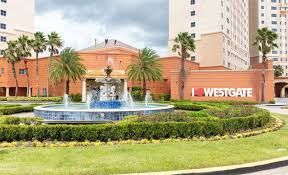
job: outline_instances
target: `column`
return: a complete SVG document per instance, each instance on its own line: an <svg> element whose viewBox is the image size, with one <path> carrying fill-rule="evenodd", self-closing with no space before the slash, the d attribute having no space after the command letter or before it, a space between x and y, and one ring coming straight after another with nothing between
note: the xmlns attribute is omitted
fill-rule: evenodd
<svg viewBox="0 0 288 175"><path fill-rule="evenodd" d="M128 83L127 79L124 79L124 93L128 91Z"/></svg>
<svg viewBox="0 0 288 175"><path fill-rule="evenodd" d="M86 80L85 78L82 82L82 102L86 102L87 94L87 87Z"/></svg>
<svg viewBox="0 0 288 175"><path fill-rule="evenodd" d="M10 95L10 91L9 93L10 88L8 87L6 87L6 97L9 97Z"/></svg>

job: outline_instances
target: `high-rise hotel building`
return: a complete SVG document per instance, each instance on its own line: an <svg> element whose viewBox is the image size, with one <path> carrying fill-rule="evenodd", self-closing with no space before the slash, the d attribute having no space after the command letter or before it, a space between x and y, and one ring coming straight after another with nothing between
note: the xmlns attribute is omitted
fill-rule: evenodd
<svg viewBox="0 0 288 175"><path fill-rule="evenodd" d="M288 77L288 0L249 0L250 12L250 47L251 61L256 62L261 61L261 53L259 53L257 46L253 46L253 42L254 42L258 27L259 28L267 27L278 34L278 42L277 40L278 48L274 49L271 53L267 55L268 59L272 59L275 66L276 65L281 65L284 70L283 76Z"/></svg>
<svg viewBox="0 0 288 175"><path fill-rule="evenodd" d="M191 60L198 62L203 66L223 66L235 70L243 70L248 69L250 65L249 44L249 13L248 0L169 0L169 49L170 55L176 55L171 50L175 39L178 33L183 32L189 32L194 38L196 42L196 48L195 53L192 53Z"/></svg>
<svg viewBox="0 0 288 175"><path fill-rule="evenodd" d="M1 55L3 53L2 51L7 48L7 41L17 39L20 35L24 34L25 35L32 36L34 31L34 22L35 4L35 0L0 0L0 51Z"/></svg>

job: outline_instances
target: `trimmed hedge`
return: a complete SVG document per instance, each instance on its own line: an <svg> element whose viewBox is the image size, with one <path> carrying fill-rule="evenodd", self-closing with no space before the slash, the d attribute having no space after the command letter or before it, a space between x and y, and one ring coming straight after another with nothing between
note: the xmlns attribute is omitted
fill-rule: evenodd
<svg viewBox="0 0 288 175"><path fill-rule="evenodd" d="M18 125L22 124L27 125L39 125L43 123L44 122L42 118L28 117L18 117L6 116L4 117L0 117L0 124L5 125Z"/></svg>
<svg viewBox="0 0 288 175"><path fill-rule="evenodd" d="M101 141L105 142L110 141L115 141L133 139L133 140L150 139L181 138L204 137L210 137L220 135L237 133L244 130L253 129L266 126L271 120L269 112L263 111L263 112L255 114L249 117L233 118L224 119L220 120L218 119L207 121L183 122L164 122L148 123L144 122L140 123L132 123L96 125L46 125L34 126L0 125L0 141L28 141L37 140L41 141L46 140L71 141Z"/></svg>
<svg viewBox="0 0 288 175"><path fill-rule="evenodd" d="M8 107L0 108L0 114L5 115L10 115L18 113L27 112L32 112L34 111L34 107L38 106L38 104L31 104L33 105L21 106L16 106Z"/></svg>
<svg viewBox="0 0 288 175"><path fill-rule="evenodd" d="M7 101L16 101L27 102L25 101L30 102L60 102L64 99L61 97L7 97Z"/></svg>

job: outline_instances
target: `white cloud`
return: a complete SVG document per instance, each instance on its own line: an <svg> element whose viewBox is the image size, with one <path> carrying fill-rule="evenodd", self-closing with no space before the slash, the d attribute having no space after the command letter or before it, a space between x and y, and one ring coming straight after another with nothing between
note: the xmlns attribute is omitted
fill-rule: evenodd
<svg viewBox="0 0 288 175"><path fill-rule="evenodd" d="M59 10L55 11L51 11L44 13L36 15L36 30L41 31L47 34L54 31L60 34L65 42L65 47L72 47L77 50L85 48L90 46L94 44L94 39L97 39L97 42L102 42L106 38L111 38L116 39L131 45L138 48L142 48L146 46L145 42L145 38L149 35L149 31L145 31L138 26L128 25L124 28L115 28L112 26L107 26L107 25L97 21L97 18L95 21L87 20L87 22L83 21L79 22L65 18L63 12ZM158 54L162 56L167 56L167 48L158 47L154 50L157 50Z"/></svg>

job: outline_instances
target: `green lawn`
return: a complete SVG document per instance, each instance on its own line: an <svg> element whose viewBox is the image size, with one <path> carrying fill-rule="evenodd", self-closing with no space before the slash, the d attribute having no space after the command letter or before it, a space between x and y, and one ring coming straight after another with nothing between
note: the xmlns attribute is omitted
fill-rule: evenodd
<svg viewBox="0 0 288 175"><path fill-rule="evenodd" d="M147 172L189 169L239 164L280 157L284 156L288 156L288 125L285 125L282 129L276 132L261 135L253 137L235 140L228 140L212 142L188 142L145 145L126 145L89 147L63 148L22 148L0 149L0 174L101 174L124 173ZM276 115L288 123L288 116Z"/></svg>

